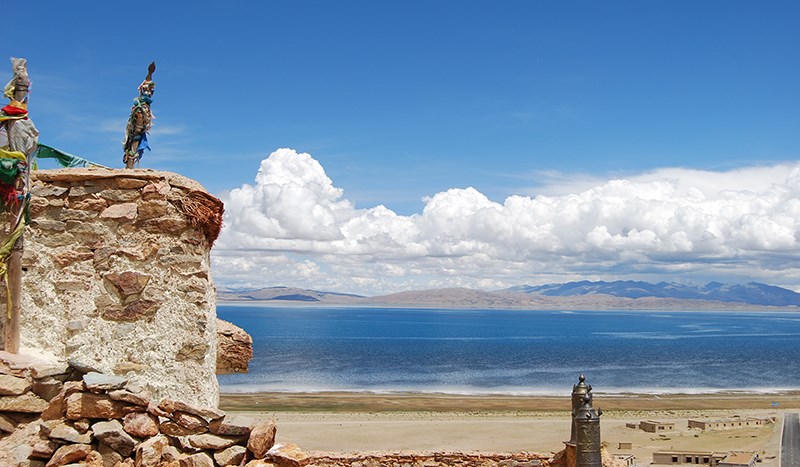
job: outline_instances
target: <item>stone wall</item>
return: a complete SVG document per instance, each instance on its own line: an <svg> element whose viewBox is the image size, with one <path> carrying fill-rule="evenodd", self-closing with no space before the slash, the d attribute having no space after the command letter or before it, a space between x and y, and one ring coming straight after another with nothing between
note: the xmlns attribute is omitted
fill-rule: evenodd
<svg viewBox="0 0 800 467"><path fill-rule="evenodd" d="M25 233L21 327L22 352L48 352L81 370L122 376L148 390L157 399L168 398L214 408L218 402L218 384L215 376L217 335L216 330L215 291L210 275L209 252L221 224L222 203L193 181L176 174L146 170L66 169L32 172L31 224Z"/></svg>

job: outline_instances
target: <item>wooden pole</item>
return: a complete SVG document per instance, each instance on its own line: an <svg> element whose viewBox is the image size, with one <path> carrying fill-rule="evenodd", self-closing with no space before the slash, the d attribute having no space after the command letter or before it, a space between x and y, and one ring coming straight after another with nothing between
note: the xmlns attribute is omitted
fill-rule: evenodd
<svg viewBox="0 0 800 467"><path fill-rule="evenodd" d="M6 312L5 341L5 351L14 354L19 353L20 341L20 324L21 306L20 306L22 286L22 271L21 262L23 238L20 236L13 249L9 260L8 269L8 273L9 289L11 297L11 319L9 320Z"/></svg>
<svg viewBox="0 0 800 467"><path fill-rule="evenodd" d="M4 312L4 351L14 354L19 353L20 339L20 304L22 284L22 271L21 262L23 242L23 237L21 236L13 246L7 267L7 277L8 285L7 292L9 295L7 302L11 301L11 309ZM23 208L23 204L19 203L18 207L14 209L10 209L10 217L8 235L12 235L17 225L17 221ZM7 134L11 142L11 134L13 126L13 121L6 121L6 128Z"/></svg>
<svg viewBox="0 0 800 467"><path fill-rule="evenodd" d="M22 279L22 267L21 263L24 240L22 234L17 240L14 245L9 259L7 273L8 288L7 292L10 296L11 308L5 315L4 342L5 351L14 354L19 353L20 341L20 326ZM11 216L8 236L15 231L18 222L22 222L24 199L18 203L16 208L10 210ZM14 95L14 99L20 102L26 97L29 84L26 77L18 76ZM17 180L17 189L21 183L24 192L28 191L27 178L30 166L26 164L25 180ZM12 140L13 121L7 121L5 126L10 144ZM11 147L12 150L19 149L25 151L25 149ZM11 315L9 320L8 313Z"/></svg>

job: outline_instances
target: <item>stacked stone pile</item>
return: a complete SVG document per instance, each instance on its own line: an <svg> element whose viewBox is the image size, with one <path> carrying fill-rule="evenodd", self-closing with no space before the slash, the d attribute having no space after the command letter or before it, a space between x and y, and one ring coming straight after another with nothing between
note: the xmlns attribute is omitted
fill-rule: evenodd
<svg viewBox="0 0 800 467"><path fill-rule="evenodd" d="M64 362L53 359L39 358L8 353L0 351L0 435L13 432L18 424L28 422L34 419L49 406L49 402L62 390L63 382L81 376Z"/></svg>
<svg viewBox="0 0 800 467"><path fill-rule="evenodd" d="M59 361L41 360L0 352L0 449L0 464L4 467L58 467L62 466L115 467L212 467L235 466L259 467L344 466L367 467L437 467L441 466L520 467L549 466L548 456L533 453L398 452L390 453L306 453L293 443L276 443L276 425L270 421L258 421L170 399L155 402L147 391L122 377L91 372L85 374Z"/></svg>
<svg viewBox="0 0 800 467"><path fill-rule="evenodd" d="M0 396L2 407L0 428L6 435L0 442L0 465L50 467L81 465L95 467L117 466L138 467L203 467L252 465L297 466L307 464L308 457L294 444L275 445L276 428L272 421L255 422L242 417L230 416L216 409L199 407L169 399L154 403L147 392L128 383L124 378L94 373L84 374L80 380L61 382L59 391L48 400L30 392L38 378L28 369L27 374L11 375L9 368L0 368L0 394L19 393Z"/></svg>

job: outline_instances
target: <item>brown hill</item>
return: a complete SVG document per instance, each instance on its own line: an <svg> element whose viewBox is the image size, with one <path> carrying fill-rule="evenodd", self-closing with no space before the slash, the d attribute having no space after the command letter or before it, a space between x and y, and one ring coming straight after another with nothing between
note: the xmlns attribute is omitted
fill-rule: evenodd
<svg viewBox="0 0 800 467"><path fill-rule="evenodd" d="M272 302L284 305L324 305L383 306L434 308L530 309L581 310L715 310L736 311L797 309L797 307L771 307L729 302L648 297L638 298L625 298L602 294L575 296L547 296L535 293L527 293L511 291L499 291L489 292L463 288L450 288L400 292L381 296L365 297L354 295L314 291L306 289L286 287L272 287L263 289L244 291L220 291L217 298L221 302Z"/></svg>

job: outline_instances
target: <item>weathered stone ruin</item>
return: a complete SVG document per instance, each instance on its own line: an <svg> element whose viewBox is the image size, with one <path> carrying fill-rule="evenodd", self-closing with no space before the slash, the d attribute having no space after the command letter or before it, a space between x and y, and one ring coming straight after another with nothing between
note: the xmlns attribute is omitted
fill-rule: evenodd
<svg viewBox="0 0 800 467"><path fill-rule="evenodd" d="M146 170L118 171L94 168L34 171L32 175L31 223L25 234L21 326L22 352L51 355L79 369L124 377L148 390L154 397L175 399L201 406L216 407L218 400L215 290L210 275L210 249L221 227L222 203L196 182L176 174Z"/></svg>

